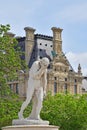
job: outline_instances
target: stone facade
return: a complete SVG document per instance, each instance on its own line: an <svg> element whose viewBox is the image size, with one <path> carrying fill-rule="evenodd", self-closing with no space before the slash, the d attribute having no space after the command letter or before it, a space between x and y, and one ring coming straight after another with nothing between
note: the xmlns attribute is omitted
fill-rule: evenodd
<svg viewBox="0 0 87 130"><path fill-rule="evenodd" d="M59 28L53 27L51 29L53 33L53 37L38 34L34 34L35 31L36 30L30 27L25 27L24 29L26 33L26 37L22 38L16 39L19 41L21 40L19 39L23 39L22 44L23 42L23 46L25 46L25 58L26 62L30 68L33 62L38 59L46 56L47 57L48 57L50 61L50 65L48 69L48 77L47 91L51 91L52 95L53 95L56 93L66 93L68 92L72 94L82 94L82 89L81 84L82 86L82 81L83 77L81 71L81 67L79 63L78 68L78 72L75 72L66 57L62 50L62 31L64 30ZM24 73L20 73L19 75L18 86L18 92L21 98L26 96L26 90L28 83L27 85L28 79L28 74ZM52 54L53 53L55 54ZM16 90L16 87L15 88Z"/></svg>
<svg viewBox="0 0 87 130"><path fill-rule="evenodd" d="M82 77L81 68L79 64L78 70L77 74L72 68L69 62L66 57L62 51L62 39L61 37L62 29L53 27L52 29L53 33L53 48L57 55L57 56L53 58L52 65L52 67L50 71L49 69L48 76L48 89L50 92L50 89L53 95L56 93L66 93L68 92L72 94L82 94L82 90L81 86L82 82Z"/></svg>

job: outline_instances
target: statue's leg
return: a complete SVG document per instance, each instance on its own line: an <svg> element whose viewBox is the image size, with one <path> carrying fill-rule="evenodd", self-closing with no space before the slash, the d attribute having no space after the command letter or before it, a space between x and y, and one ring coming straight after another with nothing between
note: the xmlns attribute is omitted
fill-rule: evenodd
<svg viewBox="0 0 87 130"><path fill-rule="evenodd" d="M40 121L40 112L42 108L43 96L43 87L41 87L37 90L39 91L36 91L37 103L36 110L35 114L36 113L35 115L37 120L38 118Z"/></svg>
<svg viewBox="0 0 87 130"><path fill-rule="evenodd" d="M31 99L34 92L34 87L29 88L28 86L27 92L27 96L25 101L24 101L18 114L19 119L23 119L23 112L30 102Z"/></svg>
<svg viewBox="0 0 87 130"><path fill-rule="evenodd" d="M28 118L26 119L34 119L35 121L36 117L36 113L37 103L38 99L37 101L36 90L33 95L32 102L33 102L32 109L32 110Z"/></svg>

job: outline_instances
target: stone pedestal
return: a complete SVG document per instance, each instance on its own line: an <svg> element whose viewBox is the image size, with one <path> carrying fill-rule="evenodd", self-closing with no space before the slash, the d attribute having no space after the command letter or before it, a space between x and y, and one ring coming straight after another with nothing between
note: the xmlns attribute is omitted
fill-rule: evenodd
<svg viewBox="0 0 87 130"><path fill-rule="evenodd" d="M3 127L2 130L58 130L58 127L57 126L45 125L13 125L15 126L11 126Z"/></svg>
<svg viewBox="0 0 87 130"><path fill-rule="evenodd" d="M49 125L49 121L39 120L33 120L29 119L25 118L27 119L20 119L22 120L18 119L14 119L12 122L12 125Z"/></svg>

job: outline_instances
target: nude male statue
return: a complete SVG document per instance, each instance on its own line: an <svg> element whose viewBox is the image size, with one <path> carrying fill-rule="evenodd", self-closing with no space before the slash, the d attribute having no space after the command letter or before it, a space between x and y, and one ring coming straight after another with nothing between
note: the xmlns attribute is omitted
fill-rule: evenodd
<svg viewBox="0 0 87 130"><path fill-rule="evenodd" d="M47 78L47 68L49 64L49 59L45 57L40 60L34 62L29 72L29 76L28 85L26 99L22 105L21 108L20 112L18 113L19 119L23 119L24 118L23 116L23 112L24 110L30 102L32 98L33 101L33 105L32 108L33 106L31 113L27 119L36 120L41 120L40 117L40 113L42 106L43 99L44 95L46 95Z"/></svg>

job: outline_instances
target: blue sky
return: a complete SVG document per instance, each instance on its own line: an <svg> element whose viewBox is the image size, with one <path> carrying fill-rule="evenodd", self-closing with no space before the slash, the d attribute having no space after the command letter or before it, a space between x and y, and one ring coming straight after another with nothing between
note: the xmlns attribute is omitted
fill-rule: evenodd
<svg viewBox="0 0 87 130"><path fill-rule="evenodd" d="M54 27L59 27L63 29L62 37L63 41L63 49L64 53L65 53L74 69L77 70L78 64L80 63L82 67L82 71L84 75L87 75L87 31L87 0L72 0L74 1L68 0L0 0L0 24L10 24L11 26L11 32L15 33L17 37L18 36L25 36L24 27L29 26L35 28L37 33L48 35L52 35L51 27L56 26Z"/></svg>

